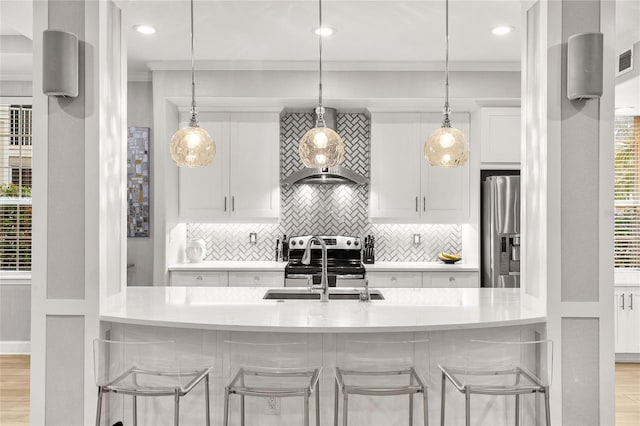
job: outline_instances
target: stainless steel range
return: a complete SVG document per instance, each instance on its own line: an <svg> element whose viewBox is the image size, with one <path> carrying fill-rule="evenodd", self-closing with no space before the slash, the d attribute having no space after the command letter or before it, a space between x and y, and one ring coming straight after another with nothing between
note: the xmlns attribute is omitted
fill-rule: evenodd
<svg viewBox="0 0 640 426"><path fill-rule="evenodd" d="M339 236L320 236L327 248L327 267L328 283L330 287L360 287L364 286L366 270L362 262L362 243L359 237ZM289 238L289 261L285 268L285 287L307 287L309 276L317 286L321 281L322 257L321 245L313 240L311 244L311 257L308 265L303 263L303 255L311 236L298 236Z"/></svg>

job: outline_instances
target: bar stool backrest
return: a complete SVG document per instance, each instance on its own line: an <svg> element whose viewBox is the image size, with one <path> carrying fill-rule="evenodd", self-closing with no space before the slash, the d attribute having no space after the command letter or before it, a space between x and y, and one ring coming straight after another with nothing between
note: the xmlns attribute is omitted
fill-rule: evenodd
<svg viewBox="0 0 640 426"><path fill-rule="evenodd" d="M502 385L512 385L525 383L542 386L550 386L553 372L553 342L549 340L525 341L506 341L468 340L465 350L457 351L452 358L443 361L442 365L455 368L459 373L455 375L463 384ZM495 374L499 371L503 374Z"/></svg>
<svg viewBox="0 0 640 426"><path fill-rule="evenodd" d="M343 349L338 348L338 354L337 365L348 370L372 371L377 370L392 370L413 368L423 377L428 377L430 360L429 343L428 339L418 340L395 340L382 338L369 340L349 339L344 341Z"/></svg>
<svg viewBox="0 0 640 426"><path fill-rule="evenodd" d="M94 342L94 377L97 386L113 385L130 389L140 389L158 387L179 387L186 384L183 379L176 354L175 341L141 342L116 341L97 339ZM133 370L141 372L135 375L127 374ZM172 373L159 375L154 373Z"/></svg>

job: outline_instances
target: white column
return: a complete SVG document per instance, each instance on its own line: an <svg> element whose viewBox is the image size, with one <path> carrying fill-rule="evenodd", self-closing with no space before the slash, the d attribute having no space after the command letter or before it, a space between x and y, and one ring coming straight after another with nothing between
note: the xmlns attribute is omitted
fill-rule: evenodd
<svg viewBox="0 0 640 426"><path fill-rule="evenodd" d="M99 312L102 305L125 294L125 204L126 142L126 56L122 47L120 10L110 1L45 0L34 2L34 48L33 87L34 115L33 279L32 292L31 425L84 425L95 423L96 389L93 376L92 340L99 336ZM42 33L46 28L72 32L79 37L79 95L76 99L48 98L42 94L42 75L48 71L42 64Z"/></svg>
<svg viewBox="0 0 640 426"><path fill-rule="evenodd" d="M547 335L555 342L553 383L551 389L552 424L569 426L614 425L614 328L612 302L613 290L613 151L615 3L607 0L559 0L537 2L525 7L526 39L523 45L523 114L525 147L523 151L523 200L526 213L524 228L524 286L527 292L547 301ZM603 32L605 41L604 94L599 100L569 101L566 96L566 48L568 36L584 32Z"/></svg>

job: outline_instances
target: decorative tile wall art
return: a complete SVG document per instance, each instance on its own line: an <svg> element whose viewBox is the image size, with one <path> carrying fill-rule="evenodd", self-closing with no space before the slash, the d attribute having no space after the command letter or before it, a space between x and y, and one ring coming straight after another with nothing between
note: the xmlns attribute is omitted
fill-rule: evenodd
<svg viewBox="0 0 640 426"><path fill-rule="evenodd" d="M150 227L149 158L149 148L150 128L144 127L128 127L128 136L127 141L128 145L127 156L127 198L128 202L127 219L127 237L149 237Z"/></svg>

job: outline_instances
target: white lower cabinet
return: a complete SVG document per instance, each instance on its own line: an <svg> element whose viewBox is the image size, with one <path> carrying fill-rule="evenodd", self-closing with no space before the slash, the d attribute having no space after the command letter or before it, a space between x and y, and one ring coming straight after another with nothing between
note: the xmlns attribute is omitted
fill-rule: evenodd
<svg viewBox="0 0 640 426"><path fill-rule="evenodd" d="M616 287L614 300L615 312L615 353L640 353L640 287L621 287Z"/></svg>
<svg viewBox="0 0 640 426"><path fill-rule="evenodd" d="M284 273L276 271L170 271L170 280L171 286L199 286L222 287L230 286L245 287L284 287Z"/></svg>
<svg viewBox="0 0 640 426"><path fill-rule="evenodd" d="M202 286L219 287L228 286L228 276L227 272L211 271L171 271L170 276L170 280L171 286Z"/></svg>
<svg viewBox="0 0 640 426"><path fill-rule="evenodd" d="M230 287L284 287L284 274L281 272L247 272L229 271L228 282Z"/></svg>
<svg viewBox="0 0 640 426"><path fill-rule="evenodd" d="M368 272L367 277L369 281L369 286L372 288L414 288L412 287L418 288L422 286L422 272Z"/></svg>
<svg viewBox="0 0 640 426"><path fill-rule="evenodd" d="M478 272L423 272L422 286L425 288L478 288L480 285Z"/></svg>

